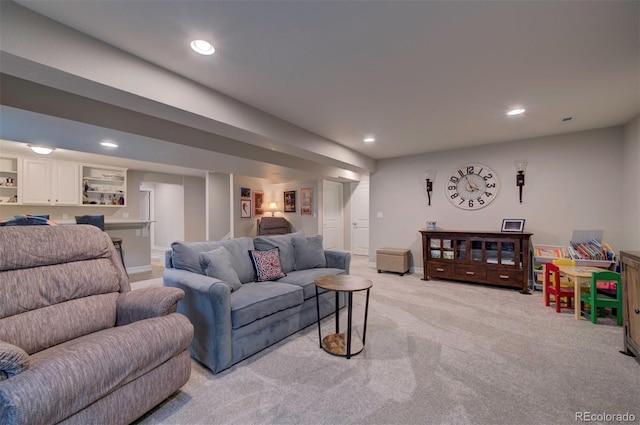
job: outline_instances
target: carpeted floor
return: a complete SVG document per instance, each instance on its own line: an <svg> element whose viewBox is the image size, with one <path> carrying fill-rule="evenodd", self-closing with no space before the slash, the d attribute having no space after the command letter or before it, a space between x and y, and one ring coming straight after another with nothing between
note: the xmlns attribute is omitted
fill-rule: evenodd
<svg viewBox="0 0 640 425"><path fill-rule="evenodd" d="M165 424L540 424L574 424L577 414L635 414L634 423L640 423L640 363L618 352L623 348L622 328L609 319L595 326L586 320L576 321L571 310L559 314L543 305L541 292L523 296L518 291L443 281L421 281L419 275L380 274L368 267L366 258L354 257L351 274L369 277L373 282L364 352L349 360L329 355L319 348L317 327L311 326L215 376L194 360L191 379L182 389L138 421L138 425ZM355 294L355 330L361 334L364 294ZM323 321L323 333L330 332L333 318ZM591 423L606 423L595 415Z"/></svg>

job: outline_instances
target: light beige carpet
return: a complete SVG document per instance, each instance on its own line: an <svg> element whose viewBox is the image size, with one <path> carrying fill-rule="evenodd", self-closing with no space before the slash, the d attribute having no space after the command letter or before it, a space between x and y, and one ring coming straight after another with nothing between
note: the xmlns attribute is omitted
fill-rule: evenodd
<svg viewBox="0 0 640 425"><path fill-rule="evenodd" d="M329 355L319 348L317 329L314 325L215 376L194 361L190 380L182 389L139 421L139 425L164 424L539 424L575 424L576 412L635 415L635 423L640 423L640 365L632 358L619 353L623 346L622 328L609 322L595 326L585 319L576 322L571 311L559 314L543 305L541 293L522 295L518 291L444 281L422 281L418 275L379 274L368 266L365 258L354 257L351 273L368 277L374 282L371 295L366 345L363 352L349 360ZM361 333L364 295L355 296L355 327ZM333 325L333 319L323 320L323 331L328 333Z"/></svg>

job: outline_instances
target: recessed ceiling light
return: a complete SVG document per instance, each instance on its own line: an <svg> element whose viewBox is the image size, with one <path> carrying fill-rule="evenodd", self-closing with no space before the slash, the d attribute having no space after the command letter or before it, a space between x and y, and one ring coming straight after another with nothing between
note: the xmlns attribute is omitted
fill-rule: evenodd
<svg viewBox="0 0 640 425"><path fill-rule="evenodd" d="M507 115L510 116L514 116L523 114L525 111L525 109L521 108L516 108L507 112Z"/></svg>
<svg viewBox="0 0 640 425"><path fill-rule="evenodd" d="M38 154L45 155L46 155L51 153L56 149L51 147L38 145L28 145L29 148L34 152Z"/></svg>
<svg viewBox="0 0 640 425"><path fill-rule="evenodd" d="M193 40L190 44L191 48L196 52L203 55L212 55L215 51L214 47L208 42L204 40Z"/></svg>
<svg viewBox="0 0 640 425"><path fill-rule="evenodd" d="M99 143L103 146L113 148L117 148L119 145L115 143L106 141Z"/></svg>
<svg viewBox="0 0 640 425"><path fill-rule="evenodd" d="M367 137L362 140L366 143L370 143L375 142L375 138L373 137Z"/></svg>

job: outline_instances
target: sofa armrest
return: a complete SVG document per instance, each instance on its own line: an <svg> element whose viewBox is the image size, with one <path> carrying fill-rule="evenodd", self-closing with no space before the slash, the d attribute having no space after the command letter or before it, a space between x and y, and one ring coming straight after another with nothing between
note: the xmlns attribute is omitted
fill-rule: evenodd
<svg viewBox="0 0 640 425"><path fill-rule="evenodd" d="M325 250L326 266L328 268L337 268L345 270L347 275L349 274L351 256L351 252L347 251L337 250Z"/></svg>
<svg viewBox="0 0 640 425"><path fill-rule="evenodd" d="M4 341L0 341L0 381L10 378L29 368L30 362L30 357L24 350L19 347Z"/></svg>
<svg viewBox="0 0 640 425"><path fill-rule="evenodd" d="M117 303L116 318L116 326L121 326L149 318L163 316L172 313L176 311L178 301L184 297L184 292L174 288L158 288L156 287L139 289L123 293L119 295Z"/></svg>
<svg viewBox="0 0 640 425"><path fill-rule="evenodd" d="M225 369L232 364L232 341L231 304L230 299L231 293L229 285L223 281L203 275L179 269L164 269L164 286L182 289L186 295L178 305L178 312L188 317L194 327L194 337L190 349L192 356L205 365L215 373Z"/></svg>

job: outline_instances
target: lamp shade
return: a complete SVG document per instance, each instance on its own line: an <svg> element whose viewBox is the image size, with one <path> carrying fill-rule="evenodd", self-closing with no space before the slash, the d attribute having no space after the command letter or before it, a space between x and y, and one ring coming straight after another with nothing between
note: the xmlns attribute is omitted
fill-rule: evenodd
<svg viewBox="0 0 640 425"><path fill-rule="evenodd" d="M275 202L269 202L268 206L266 210L267 212L271 212L271 213L273 217L274 213L278 211L277 203Z"/></svg>
<svg viewBox="0 0 640 425"><path fill-rule="evenodd" d="M522 172L524 173L528 164L528 162L523 160L516 160L515 162L514 160L514 165L517 171L518 172Z"/></svg>

